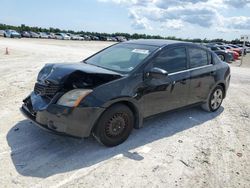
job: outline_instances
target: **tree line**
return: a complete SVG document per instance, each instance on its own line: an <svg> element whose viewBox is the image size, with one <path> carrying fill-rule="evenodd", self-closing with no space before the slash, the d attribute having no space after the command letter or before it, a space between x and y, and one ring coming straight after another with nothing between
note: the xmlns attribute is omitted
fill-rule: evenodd
<svg viewBox="0 0 250 188"><path fill-rule="evenodd" d="M85 35L102 36L110 37L117 36L123 36L127 38L128 39L142 39L140 38L147 39L161 39L174 40L191 42L200 43L218 42L233 43L240 43L240 40L238 39L234 39L236 40L229 41L222 39L214 39L210 40L205 38L203 39L196 38L194 39L186 39L180 38L173 36L163 37L159 35L152 35L133 33L135 34L123 33L118 32L114 33L106 33L94 32L82 31L64 30L57 28L49 27L51 28L33 27L27 26L24 24L19 25L21 26L16 26L4 24L0 24L0 30L4 30L8 29L15 30L19 32L26 31L41 32L45 32L60 33L60 32L64 33L81 34Z"/></svg>

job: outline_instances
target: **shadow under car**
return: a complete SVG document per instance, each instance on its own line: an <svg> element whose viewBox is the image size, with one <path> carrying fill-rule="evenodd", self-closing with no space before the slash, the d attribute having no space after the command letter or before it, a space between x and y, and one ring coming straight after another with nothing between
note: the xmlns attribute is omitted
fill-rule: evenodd
<svg viewBox="0 0 250 188"><path fill-rule="evenodd" d="M122 144L112 148L108 148L99 144L91 137L84 139L78 139L51 134L37 127L27 120L20 121L8 132L7 139L8 143L11 148L11 157L16 169L21 175L26 176L45 178L57 174L91 166L119 154L123 154L124 156L134 160L143 160L143 156L137 153L131 153L130 150L164 138L169 137L177 133L199 125L216 117L223 112L224 108L222 107L216 112L212 113L208 113L201 110L197 107L183 110L179 110L174 112L165 113L149 118L144 121L144 127L138 130L133 130L128 140Z"/></svg>

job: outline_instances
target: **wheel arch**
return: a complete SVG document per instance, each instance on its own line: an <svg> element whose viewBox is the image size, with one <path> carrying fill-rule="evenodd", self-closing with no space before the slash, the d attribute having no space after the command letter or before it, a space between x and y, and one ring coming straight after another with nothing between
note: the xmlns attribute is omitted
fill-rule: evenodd
<svg viewBox="0 0 250 188"><path fill-rule="evenodd" d="M219 83L214 87L219 86L221 86L223 89L223 98L227 97L226 96L226 88L225 83L221 82Z"/></svg>
<svg viewBox="0 0 250 188"><path fill-rule="evenodd" d="M96 125L100 118L107 109L112 107L113 106L117 104L121 104L125 105L131 110L134 115L135 118L134 123L134 127L135 129L139 129L141 126L142 128L143 118L141 114L137 105L129 99L123 99L125 98L119 100L115 100L105 105L106 110L104 110L100 116L99 116L94 125L92 128L91 132L95 129Z"/></svg>
<svg viewBox="0 0 250 188"><path fill-rule="evenodd" d="M123 104L129 107L129 108L132 112L133 113L135 118L134 123L134 128L138 129L140 126L139 127L140 123L140 115L139 110L134 103L133 103L129 101L124 100L117 102L111 105L119 104Z"/></svg>
<svg viewBox="0 0 250 188"><path fill-rule="evenodd" d="M220 81L218 82L217 82L211 87L207 97L206 100L207 101L203 101L205 102L208 101L210 96L213 91L217 86L221 86L223 89L224 90L223 99L226 97L226 86L224 82Z"/></svg>

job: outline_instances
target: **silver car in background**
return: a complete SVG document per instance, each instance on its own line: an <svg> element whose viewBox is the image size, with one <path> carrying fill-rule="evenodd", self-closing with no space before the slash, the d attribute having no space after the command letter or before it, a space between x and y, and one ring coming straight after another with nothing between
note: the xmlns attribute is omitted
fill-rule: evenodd
<svg viewBox="0 0 250 188"><path fill-rule="evenodd" d="M31 38L39 38L39 34L38 34L35 32L30 31L29 33Z"/></svg>
<svg viewBox="0 0 250 188"><path fill-rule="evenodd" d="M70 40L71 39L70 36L66 35L68 34L62 33L56 33L55 35L55 39L64 40Z"/></svg>
<svg viewBox="0 0 250 188"><path fill-rule="evenodd" d="M46 39L50 38L49 37L45 32L40 32L38 33L39 37L39 38Z"/></svg>
<svg viewBox="0 0 250 188"><path fill-rule="evenodd" d="M0 30L0 36L3 37L5 36L5 31L4 30Z"/></svg>

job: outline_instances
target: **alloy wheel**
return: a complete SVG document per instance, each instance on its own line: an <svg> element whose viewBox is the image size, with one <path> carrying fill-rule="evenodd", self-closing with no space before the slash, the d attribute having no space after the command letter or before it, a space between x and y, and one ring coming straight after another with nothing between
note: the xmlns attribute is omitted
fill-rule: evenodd
<svg viewBox="0 0 250 188"><path fill-rule="evenodd" d="M223 98L223 93L221 89L216 89L213 94L211 100L211 108L214 110L218 109L220 106L222 102Z"/></svg>

